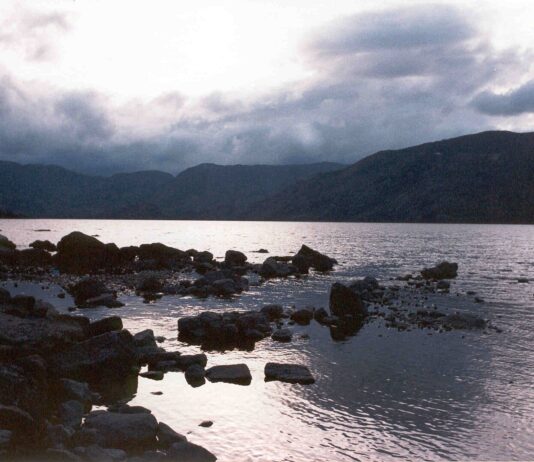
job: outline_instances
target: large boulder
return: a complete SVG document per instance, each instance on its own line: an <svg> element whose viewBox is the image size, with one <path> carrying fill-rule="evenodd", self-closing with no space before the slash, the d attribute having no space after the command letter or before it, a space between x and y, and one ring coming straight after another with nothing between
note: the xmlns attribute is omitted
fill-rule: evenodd
<svg viewBox="0 0 534 462"><path fill-rule="evenodd" d="M246 255L243 253L239 251L233 250L228 250L225 254L225 264L232 267L233 266L242 266L246 263L247 259Z"/></svg>
<svg viewBox="0 0 534 462"><path fill-rule="evenodd" d="M158 422L154 416L150 413L123 413L100 411L96 411L89 414L85 420L85 427L97 430L97 439L100 444L105 447L125 449L130 452L135 450L156 448L157 444L157 438Z"/></svg>
<svg viewBox="0 0 534 462"><path fill-rule="evenodd" d="M307 273L310 267L315 269L318 271L328 271L332 269L334 264L337 263L335 259L329 257L303 244L301 248L295 255L292 260L293 265L297 267L300 273Z"/></svg>
<svg viewBox="0 0 534 462"><path fill-rule="evenodd" d="M334 283L331 287L329 303L330 305L330 311L332 315L340 317L350 316L354 318L362 318L367 315L367 311L361 299L360 295L341 283Z"/></svg>
<svg viewBox="0 0 534 462"><path fill-rule="evenodd" d="M63 237L59 242L57 246L58 251L55 257L55 261L60 271L67 273L82 274L93 273L102 270L111 270L120 261L119 250L115 244L105 244L94 237L75 231Z"/></svg>
<svg viewBox="0 0 534 462"><path fill-rule="evenodd" d="M440 279L452 279L457 277L458 264L444 261L434 267L422 269L421 274L424 279L442 280Z"/></svg>
<svg viewBox="0 0 534 462"><path fill-rule="evenodd" d="M123 327L122 319L117 316L111 316L109 317L105 317L101 319L94 321L89 324L86 329L87 335L91 337L100 335L108 332L115 331L122 331Z"/></svg>
<svg viewBox="0 0 534 462"><path fill-rule="evenodd" d="M183 267L186 263L191 262L190 256L184 251L171 247L165 245L161 243L153 243L151 244L142 244L139 248L138 254L141 261L151 262L153 268L159 268L178 269Z"/></svg>
<svg viewBox="0 0 534 462"><path fill-rule="evenodd" d="M118 332L107 332L72 345L50 357L51 369L57 374L64 377L96 378L96 379L111 375L129 375L138 364L138 358L133 337L128 331L124 330Z"/></svg>

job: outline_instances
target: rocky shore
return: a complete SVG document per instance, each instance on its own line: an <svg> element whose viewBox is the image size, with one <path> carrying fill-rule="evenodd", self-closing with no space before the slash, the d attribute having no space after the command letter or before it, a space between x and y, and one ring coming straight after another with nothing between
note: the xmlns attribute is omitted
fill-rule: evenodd
<svg viewBox="0 0 534 462"><path fill-rule="evenodd" d="M249 289L250 277L258 277L258 283L271 278L302 277L312 269L321 272L331 271L337 261L304 245L294 256L269 257L261 264L249 264L243 252L228 250L223 261L216 261L210 252L193 250L182 251L158 243L119 248L78 232L66 236L56 245L48 241L34 241L30 249L20 250L7 238L0 236L0 276L6 279L28 279L45 283L57 282L74 298L76 315L59 313L51 304L23 295L14 296L0 288L0 456L3 460L142 461L160 460L179 461L214 461L216 456L156 419L148 409L138 406L129 406L107 390L137 382L138 376L159 381L169 372L182 372L191 387L202 386L207 381L247 386L254 379L245 363L211 366L206 353L192 354L163 350L150 329L133 334L124 328L120 316L110 316L93 322L79 313L96 306L120 308L120 293L136 293L148 301L165 295L231 297ZM320 307L286 307L275 304L266 305L258 311L204 311L196 315L178 318L177 338L186 344L198 345L207 352L234 349L253 350L257 342L267 341L287 343L293 340L293 326L316 322L328 329L333 341L342 341L358 332L366 323L381 322L385 328L406 331L417 329L439 332L454 330L499 330L488 321L472 314L442 311L427 301L431 294L447 294L458 271L457 263L441 262L437 266L381 283L371 276L346 284L335 282L330 286L328 310ZM316 380L306 365L266 362L263 379L311 386Z"/></svg>

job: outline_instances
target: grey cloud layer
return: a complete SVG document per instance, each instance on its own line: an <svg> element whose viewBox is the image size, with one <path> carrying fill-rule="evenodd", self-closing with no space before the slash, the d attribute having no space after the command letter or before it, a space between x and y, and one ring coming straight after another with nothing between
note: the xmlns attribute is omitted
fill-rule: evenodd
<svg viewBox="0 0 534 462"><path fill-rule="evenodd" d="M461 11L448 7L425 6L356 16L342 19L317 32L303 47L302 52L307 64L316 70L316 78L269 94L247 99L236 99L224 94L214 94L197 101L189 101L177 91L163 95L149 104L124 108L121 118L131 119L126 132L105 99L96 92L51 94L44 98L36 97L33 91L6 77L0 82L0 156L16 161L57 163L79 170L104 173L150 168L174 172L201 162L236 163L287 163L325 160L351 162L376 150L406 146L430 140L493 128L492 115L511 115L534 111L534 86L532 82L509 93L500 95L488 91L491 85L529 73L525 57L509 51L497 53ZM137 135L135 128L137 122L141 129L145 118L162 122L148 135Z"/></svg>

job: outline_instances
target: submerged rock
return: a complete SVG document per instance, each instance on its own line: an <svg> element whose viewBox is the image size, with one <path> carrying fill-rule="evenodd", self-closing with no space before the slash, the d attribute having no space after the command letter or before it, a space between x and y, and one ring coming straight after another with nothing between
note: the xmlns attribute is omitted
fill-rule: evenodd
<svg viewBox="0 0 534 462"><path fill-rule="evenodd" d="M275 380L289 383L310 384L314 384L315 379L307 367L302 365L274 363L271 362L266 364L264 372L265 372L265 380L268 381Z"/></svg>
<svg viewBox="0 0 534 462"><path fill-rule="evenodd" d="M290 342L292 339L292 332L288 329L278 329L272 334L271 338L275 341L282 342Z"/></svg>

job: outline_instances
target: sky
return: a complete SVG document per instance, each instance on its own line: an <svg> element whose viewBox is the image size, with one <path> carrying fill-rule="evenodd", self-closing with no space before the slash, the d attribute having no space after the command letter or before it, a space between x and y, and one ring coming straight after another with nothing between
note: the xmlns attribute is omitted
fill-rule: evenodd
<svg viewBox="0 0 534 462"><path fill-rule="evenodd" d="M372 153L490 129L528 131L534 130L534 6L531 0L468 1L266 0L30 0L0 1L0 159L24 163L57 164L80 172L109 175L116 172L155 169L174 173L203 162L226 164L283 164L328 161L351 163Z"/></svg>

